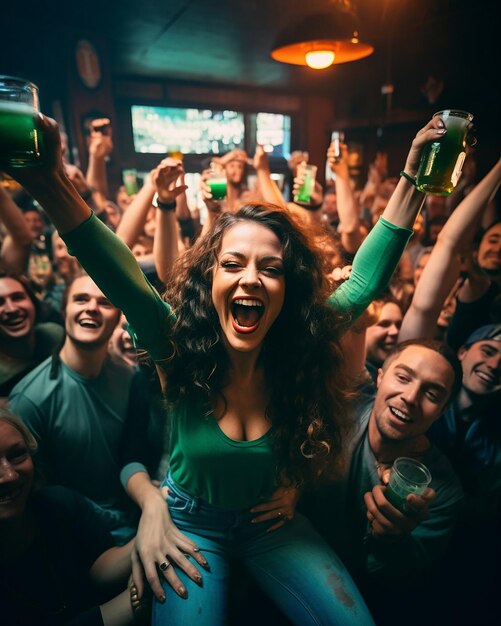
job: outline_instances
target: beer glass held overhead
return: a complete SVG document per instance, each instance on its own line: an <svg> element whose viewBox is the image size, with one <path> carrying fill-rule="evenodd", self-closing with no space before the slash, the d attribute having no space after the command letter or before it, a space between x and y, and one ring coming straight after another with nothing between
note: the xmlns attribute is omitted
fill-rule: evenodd
<svg viewBox="0 0 501 626"><path fill-rule="evenodd" d="M0 153L3 161L13 167L27 167L39 165L42 161L41 148L42 135L35 125L35 116L39 111L38 87L29 81L19 78L7 76L0 76Z"/></svg>
<svg viewBox="0 0 501 626"><path fill-rule="evenodd" d="M416 186L419 191L435 195L449 195L456 186L459 179L466 154L467 136L474 116L468 112L457 110L444 110L434 114L434 117L440 117L444 123L447 132L442 138L425 146L416 179Z"/></svg>
<svg viewBox="0 0 501 626"><path fill-rule="evenodd" d="M303 175L303 182L294 197L294 202L307 204L311 202L311 197L314 190L317 170L317 166L308 164L304 162L299 164L297 173L298 177Z"/></svg>
<svg viewBox="0 0 501 626"><path fill-rule="evenodd" d="M211 162L211 172L206 182L210 189L213 199L218 201L223 199L226 197L227 189L227 177L224 168L213 162Z"/></svg>

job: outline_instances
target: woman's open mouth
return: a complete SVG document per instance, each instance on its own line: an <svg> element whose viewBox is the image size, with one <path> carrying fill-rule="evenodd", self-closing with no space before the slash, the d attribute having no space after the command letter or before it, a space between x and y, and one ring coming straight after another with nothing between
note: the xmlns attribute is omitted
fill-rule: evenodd
<svg viewBox="0 0 501 626"><path fill-rule="evenodd" d="M235 331L241 333L249 333L253 332L258 328L260 320L264 312L265 308L262 302L256 299L236 298L231 304L231 310L232 324Z"/></svg>

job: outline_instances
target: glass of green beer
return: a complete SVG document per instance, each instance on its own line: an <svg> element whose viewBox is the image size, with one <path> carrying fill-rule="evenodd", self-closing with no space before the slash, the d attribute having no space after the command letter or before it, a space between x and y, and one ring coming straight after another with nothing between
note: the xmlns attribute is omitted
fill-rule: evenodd
<svg viewBox="0 0 501 626"><path fill-rule="evenodd" d="M405 513L405 506L408 494L412 494L421 495L431 482L431 474L426 466L412 458L402 457L398 457L394 462L391 470L390 479L385 491L385 497L394 507Z"/></svg>
<svg viewBox="0 0 501 626"><path fill-rule="evenodd" d="M41 163L41 133L35 126L35 116L39 111L38 87L32 83L23 79L9 76L0 76L0 152L4 161L13 167L20 167L35 166Z"/></svg>
<svg viewBox="0 0 501 626"><path fill-rule="evenodd" d="M211 167L211 173L209 177L206 182L209 187L210 188L213 200L220 201L226 197L227 189L227 179L226 174L223 168L219 166L212 162Z"/></svg>
<svg viewBox="0 0 501 626"><path fill-rule="evenodd" d="M122 181L124 185L127 195L130 196L138 193L139 189L137 178L137 169L124 169L122 172Z"/></svg>
<svg viewBox="0 0 501 626"><path fill-rule="evenodd" d="M463 164L466 154L466 144L468 131L474 116L468 112L457 110L444 110L434 114L434 117L439 116L442 120L447 130L446 134L438 140L427 144L424 149L416 179L416 186L420 191L435 195L449 195L456 186L461 174Z"/></svg>
<svg viewBox="0 0 501 626"><path fill-rule="evenodd" d="M297 176L303 176L303 183L298 190L294 198L294 202L308 204L311 202L311 198L314 188L317 170L317 166L304 163L301 163L298 167Z"/></svg>

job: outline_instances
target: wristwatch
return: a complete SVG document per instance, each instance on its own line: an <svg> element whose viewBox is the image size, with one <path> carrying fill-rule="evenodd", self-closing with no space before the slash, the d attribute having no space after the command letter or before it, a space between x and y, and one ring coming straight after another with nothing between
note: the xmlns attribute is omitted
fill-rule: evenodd
<svg viewBox="0 0 501 626"><path fill-rule="evenodd" d="M152 201L152 205L156 207L162 211L175 211L176 207L176 203L175 201L169 202L163 202L158 199L158 195L156 192L155 194Z"/></svg>

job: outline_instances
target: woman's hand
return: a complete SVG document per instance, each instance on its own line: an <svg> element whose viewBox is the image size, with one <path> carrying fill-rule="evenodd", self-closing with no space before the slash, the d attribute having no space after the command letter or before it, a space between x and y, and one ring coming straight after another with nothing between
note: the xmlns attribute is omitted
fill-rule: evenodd
<svg viewBox="0 0 501 626"><path fill-rule="evenodd" d="M323 189L321 184L315 179L313 190L310 199L308 203L293 200L298 206L321 205L323 198ZM295 197L304 183L305 169L307 162L303 160L297 168L297 173L293 180L293 196Z"/></svg>
<svg viewBox="0 0 501 626"><path fill-rule="evenodd" d="M256 171L261 170L269 171L269 160L267 152L266 152L261 144L257 144L255 153L252 161L252 165Z"/></svg>
<svg viewBox="0 0 501 626"><path fill-rule="evenodd" d="M422 151L425 145L430 142L436 141L445 135L447 131L441 118L437 116L431 119L416 135L411 145L411 148L407 157L404 171L411 176L415 177L419 167Z"/></svg>
<svg viewBox="0 0 501 626"><path fill-rule="evenodd" d="M212 193L210 188L206 181L213 175L212 169L206 169L202 171L200 182L200 189L202 194L202 198L207 208L210 213L217 214L221 212L221 202L213 199Z"/></svg>
<svg viewBox="0 0 501 626"><path fill-rule="evenodd" d="M299 499L300 493L299 489L292 487L279 487L267 502L255 506L249 511L252 513L258 513L258 515L252 519L252 523L259 523L274 519L279 521L266 530L271 532L279 528L294 518L296 505Z"/></svg>
<svg viewBox="0 0 501 626"><path fill-rule="evenodd" d="M158 166L150 172L151 180L160 201L166 203L175 202L176 198L188 188L181 180L184 174L184 169L182 163L178 160L169 157L162 160Z"/></svg>
<svg viewBox="0 0 501 626"><path fill-rule="evenodd" d="M197 584L202 585L202 576L196 567L190 562L189 558L193 559L204 568L209 569L207 562L194 542L179 531L170 518L164 496L159 492L158 498L150 499L143 509L131 557L132 563L132 575L140 598L143 592L143 572L156 598L161 602L165 602L165 595L159 579L159 570L165 579L178 595L183 598L188 598L187 590L181 582L176 573L174 565L178 566Z"/></svg>
<svg viewBox="0 0 501 626"><path fill-rule="evenodd" d="M333 142L331 143L327 152L327 161L331 172L335 174L335 176L340 178L349 179L348 156L348 148L346 143L340 143L341 154L336 159Z"/></svg>
<svg viewBox="0 0 501 626"><path fill-rule="evenodd" d="M55 120L40 113L34 115L35 126L41 132L41 158L40 163L33 167L29 167L13 168L7 164L2 163L2 154L0 158L1 169L7 172L10 176L16 180L24 187L29 190L41 182L48 183L47 178L55 176L66 178L63 163L62 154L61 139L58 125Z"/></svg>
<svg viewBox="0 0 501 626"><path fill-rule="evenodd" d="M93 119L90 127L89 150L89 155L94 157L97 159L103 159L110 155L113 150L112 129L110 119L106 118Z"/></svg>

